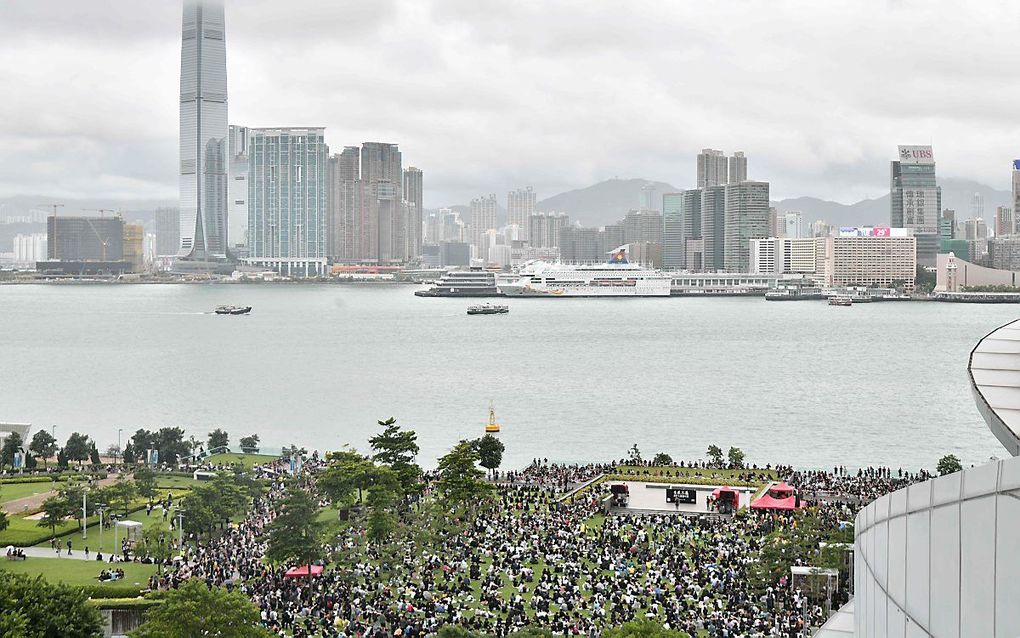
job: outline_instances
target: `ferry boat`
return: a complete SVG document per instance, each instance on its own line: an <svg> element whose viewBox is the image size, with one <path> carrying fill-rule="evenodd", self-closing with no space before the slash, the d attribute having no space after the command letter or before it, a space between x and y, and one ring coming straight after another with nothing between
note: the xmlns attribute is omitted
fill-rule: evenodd
<svg viewBox="0 0 1020 638"><path fill-rule="evenodd" d="M500 425L495 421L494 407L490 402L489 420L485 427L485 433L496 433L500 432Z"/></svg>
<svg viewBox="0 0 1020 638"><path fill-rule="evenodd" d="M848 295L844 295L843 294L830 296L828 300L828 304L832 306L853 306L853 299Z"/></svg>
<svg viewBox="0 0 1020 638"><path fill-rule="evenodd" d="M500 290L497 284L495 273L478 269L462 271L453 270L446 272L433 287L426 290L415 291L415 296L426 297L486 297L501 296Z"/></svg>
<svg viewBox="0 0 1020 638"><path fill-rule="evenodd" d="M473 315L506 314L509 312L509 307L505 305L495 305L488 303L483 304L468 306L467 313L469 315Z"/></svg>
<svg viewBox="0 0 1020 638"><path fill-rule="evenodd" d="M216 308L214 312L219 315L241 315L250 313L253 307L248 306L220 305Z"/></svg>
<svg viewBox="0 0 1020 638"><path fill-rule="evenodd" d="M611 252L607 263L601 264L574 265L536 261L528 263L519 271L517 280L499 286L504 296L549 297L669 297L671 292L671 276L628 261L628 245L624 245Z"/></svg>

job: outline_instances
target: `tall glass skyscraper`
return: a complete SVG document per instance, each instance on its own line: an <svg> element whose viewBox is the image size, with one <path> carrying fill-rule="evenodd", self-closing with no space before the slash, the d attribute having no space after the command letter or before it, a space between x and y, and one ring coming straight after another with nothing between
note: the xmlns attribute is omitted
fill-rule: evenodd
<svg viewBox="0 0 1020 638"><path fill-rule="evenodd" d="M178 256L198 261L224 259L227 253L227 140L228 136L224 9L217 0L185 0L183 10L180 89L180 218L181 228Z"/></svg>
<svg viewBox="0 0 1020 638"><path fill-rule="evenodd" d="M902 145L898 147L899 159L891 162L891 226L895 228L908 228L913 230L916 240L918 265L934 266L938 249L938 238L941 209L941 190L936 181L936 167L931 146L910 146Z"/></svg>

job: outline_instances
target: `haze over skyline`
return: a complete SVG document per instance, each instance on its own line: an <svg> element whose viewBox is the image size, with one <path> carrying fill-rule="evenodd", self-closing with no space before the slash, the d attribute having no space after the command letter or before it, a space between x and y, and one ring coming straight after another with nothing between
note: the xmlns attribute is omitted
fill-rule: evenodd
<svg viewBox="0 0 1020 638"><path fill-rule="evenodd" d="M251 126L324 125L331 149L372 140L399 144L408 164L425 170L425 207L463 203L480 194L530 185L543 197L616 176L658 180L693 188L695 154L703 147L746 152L750 178L770 180L774 199L808 195L846 202L887 194L889 165L898 144L933 144L940 176L970 178L1005 189L1020 130L1013 107L1020 99L1020 88L1008 81L1020 58L1012 33L1020 7L1009 2L983 2L965 6L947 2L864 2L846 6L800 2L755 2L729 5L620 3L375 2L326 4L309 0L226 0L230 123ZM181 7L178 2L15 0L0 7L0 80L15 98L0 103L0 195L36 194L60 197L177 198L179 56Z"/></svg>

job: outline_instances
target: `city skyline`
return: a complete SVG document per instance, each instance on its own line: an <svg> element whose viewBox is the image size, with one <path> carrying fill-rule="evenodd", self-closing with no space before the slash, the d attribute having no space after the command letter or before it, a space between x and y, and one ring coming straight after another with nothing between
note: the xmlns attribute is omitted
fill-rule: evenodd
<svg viewBox="0 0 1020 638"><path fill-rule="evenodd" d="M560 192L619 175L667 181L681 188L694 187L694 154L704 147L738 148L755 157L755 176L772 182L775 198L808 195L844 202L883 194L890 146L904 140L938 147L941 175L974 179L1006 190L1017 130L1011 116L1012 86L993 86L993 78L1006 75L1018 56L1006 45L1005 26L1018 9L1005 3L988 4L986 10L955 13L951 6L822 9L802 2L753 6L744 14L718 6L689 20L684 7L636 6L624 13L603 7L553 8L545 21L530 7L421 6L410 12L386 3L375 12L265 1L243 6L227 0L232 43L229 64L232 122L257 127L312 122L326 126L331 147L375 139L394 141L431 175L423 197L426 209L466 202L479 192L503 192L531 184L539 194ZM150 197L173 199L175 118L164 102L178 70L179 5L170 2L143 9L131 3L112 3L101 19L57 1L6 5L3 23L12 31L0 47L0 55L22 55L2 72L23 98L4 106L9 129L0 134L16 143L18 160L3 167L0 194L51 193L55 196ZM315 46L339 47L327 60L302 58L302 66L261 46L271 24L294 22L290 15L315 14L317 27L294 46L292 56L309 55ZM681 25L688 44L667 46L656 63L699 62L633 74L634 48L646 35ZM762 76L747 85L758 93L753 116L721 92L709 115L702 108L727 71L758 71ZM880 37L919 25L943 43L937 56L899 45L899 37ZM53 43L40 39L40 24L77 50L58 71L46 73ZM842 31L858 32L868 26L879 45L861 56L829 37ZM495 15L528 35L522 42L505 42L506 29L485 30ZM301 98L281 100L266 87L285 70L294 72L283 82ZM790 20L805 26L777 40L756 26L763 20L774 27ZM378 67L397 54L417 63L391 69L392 82L378 83ZM892 51L916 73L904 78L886 63ZM588 102L593 93L612 83L622 87L619 96ZM966 78L951 56L957 54L985 73ZM979 44L946 31L955 28L984 34ZM903 95L859 89L883 84L903 88ZM81 174L66 169L76 156L89 158ZM64 99L53 100L49 87L63 78ZM981 100L945 100L943 95L981 95ZM545 56L541 64L524 48L529 42ZM495 71L483 78L475 66L489 63ZM86 91L71 79L77 75L91 78ZM94 71L106 65L118 68L117 75ZM676 86L702 86L690 96ZM390 41L401 41L395 52L383 52ZM478 99L461 99L469 85ZM628 94L648 96L641 103L624 97ZM701 35L718 27L718 40ZM413 33L434 33L428 41ZM465 154L481 161L462 163Z"/></svg>

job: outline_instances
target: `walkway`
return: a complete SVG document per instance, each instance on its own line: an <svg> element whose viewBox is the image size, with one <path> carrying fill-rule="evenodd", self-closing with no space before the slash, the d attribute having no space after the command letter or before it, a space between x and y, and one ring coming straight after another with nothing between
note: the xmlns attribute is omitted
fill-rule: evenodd
<svg viewBox="0 0 1020 638"><path fill-rule="evenodd" d="M20 548L29 559L34 558L59 558L67 560L89 560L97 563L95 552L91 552L87 559L82 549L74 549L72 554L67 556L66 546L61 548L61 553L57 555L56 551L52 549L39 547L28 547ZM0 560L7 560L4 556L0 554Z"/></svg>

